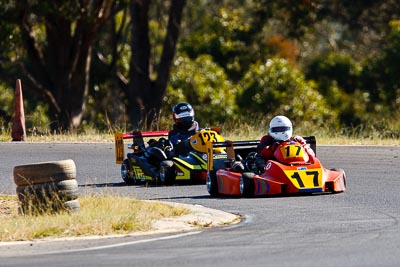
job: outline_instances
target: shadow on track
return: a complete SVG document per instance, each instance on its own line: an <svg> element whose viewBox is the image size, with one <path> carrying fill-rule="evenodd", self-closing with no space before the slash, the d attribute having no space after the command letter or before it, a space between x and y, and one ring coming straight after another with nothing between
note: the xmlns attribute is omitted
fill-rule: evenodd
<svg viewBox="0 0 400 267"><path fill-rule="evenodd" d="M112 187L123 187L127 186L126 183L122 182L117 183L113 182L111 183L100 183L84 184L77 186L80 187L84 188L87 187L95 188Z"/></svg>

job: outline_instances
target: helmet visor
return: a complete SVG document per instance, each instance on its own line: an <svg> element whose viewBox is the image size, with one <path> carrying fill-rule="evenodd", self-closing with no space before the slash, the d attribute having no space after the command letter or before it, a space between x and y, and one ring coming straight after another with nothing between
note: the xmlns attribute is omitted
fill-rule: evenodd
<svg viewBox="0 0 400 267"><path fill-rule="evenodd" d="M270 132L274 133L279 132L283 132L290 131L291 129L291 127L285 126L280 126L278 127L274 127L270 128Z"/></svg>
<svg viewBox="0 0 400 267"><path fill-rule="evenodd" d="M194 121L194 117L192 116L188 116L184 117L178 118L175 120L177 123L192 123Z"/></svg>
<svg viewBox="0 0 400 267"><path fill-rule="evenodd" d="M194 111L192 110L190 111L184 111L178 112L174 114L175 118L175 119L179 119L183 118L181 119L188 117L194 117Z"/></svg>

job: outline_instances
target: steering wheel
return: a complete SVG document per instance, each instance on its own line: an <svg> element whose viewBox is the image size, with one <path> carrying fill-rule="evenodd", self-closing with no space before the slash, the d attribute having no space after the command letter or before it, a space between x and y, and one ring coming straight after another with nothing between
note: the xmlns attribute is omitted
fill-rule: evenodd
<svg viewBox="0 0 400 267"><path fill-rule="evenodd" d="M255 152L250 152L244 161L244 165L247 170L252 172L256 174L260 174L265 163L261 161L263 161L263 159Z"/></svg>

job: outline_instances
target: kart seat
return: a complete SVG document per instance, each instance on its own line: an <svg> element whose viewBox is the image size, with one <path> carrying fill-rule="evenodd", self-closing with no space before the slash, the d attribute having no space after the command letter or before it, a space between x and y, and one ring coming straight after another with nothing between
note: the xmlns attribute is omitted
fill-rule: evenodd
<svg viewBox="0 0 400 267"><path fill-rule="evenodd" d="M160 162L166 160L167 158L166 154L165 153L161 148L157 147L147 147L145 151L145 156L150 160L155 160Z"/></svg>

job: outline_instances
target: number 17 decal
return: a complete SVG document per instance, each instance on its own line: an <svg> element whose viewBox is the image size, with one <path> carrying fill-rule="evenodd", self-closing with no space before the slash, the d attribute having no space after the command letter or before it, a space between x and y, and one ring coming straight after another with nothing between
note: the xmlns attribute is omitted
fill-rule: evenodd
<svg viewBox="0 0 400 267"><path fill-rule="evenodd" d="M304 151L301 146L297 145L286 145L281 148L282 155L285 159L296 158L303 158L304 156Z"/></svg>
<svg viewBox="0 0 400 267"><path fill-rule="evenodd" d="M296 171L289 177L296 180L300 188L308 187L319 187L319 171L305 171L300 172ZM311 182L314 185L312 186L311 186ZM306 183L306 187L305 185L304 183Z"/></svg>

